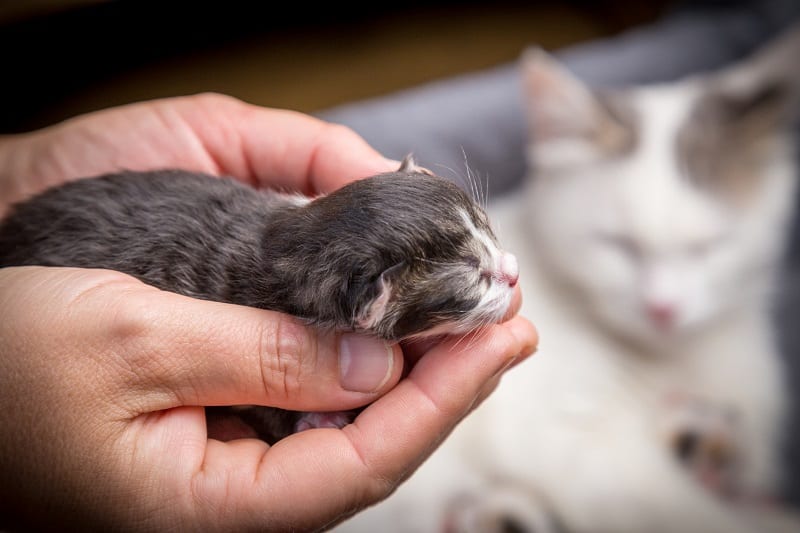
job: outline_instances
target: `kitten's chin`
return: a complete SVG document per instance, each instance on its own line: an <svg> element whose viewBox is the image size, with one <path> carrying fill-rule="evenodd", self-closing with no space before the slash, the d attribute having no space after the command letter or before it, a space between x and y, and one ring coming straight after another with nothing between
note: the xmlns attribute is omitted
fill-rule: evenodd
<svg viewBox="0 0 800 533"><path fill-rule="evenodd" d="M506 319L512 304L514 295L514 287L510 287L505 291L499 291L492 295L490 299L483 300L466 316L459 319L442 322L427 330L408 336L405 340L417 341L446 336L459 336L473 333L479 335L492 325L502 322Z"/></svg>

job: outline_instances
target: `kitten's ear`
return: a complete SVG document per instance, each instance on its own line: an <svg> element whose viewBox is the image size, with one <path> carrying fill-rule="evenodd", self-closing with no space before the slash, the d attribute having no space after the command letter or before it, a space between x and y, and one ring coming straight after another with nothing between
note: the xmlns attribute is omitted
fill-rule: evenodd
<svg viewBox="0 0 800 533"><path fill-rule="evenodd" d="M388 305L391 299L395 285L395 281L402 273L406 267L406 263L402 262L384 271L375 283L375 295L358 318L357 325L361 329L385 334L387 332L378 331L381 324L385 322Z"/></svg>
<svg viewBox="0 0 800 533"><path fill-rule="evenodd" d="M411 174L416 173L420 173L429 175L434 176L433 172L425 168L418 165L412 153L409 153L404 157L398 170L398 172Z"/></svg>

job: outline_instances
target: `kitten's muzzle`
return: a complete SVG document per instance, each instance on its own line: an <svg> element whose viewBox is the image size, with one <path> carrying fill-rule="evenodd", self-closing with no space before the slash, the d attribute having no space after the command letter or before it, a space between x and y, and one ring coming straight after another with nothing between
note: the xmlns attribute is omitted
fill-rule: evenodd
<svg viewBox="0 0 800 533"><path fill-rule="evenodd" d="M519 277L519 269L516 257L512 254L507 252L503 252L498 261L495 270L491 273L491 277L498 282L508 284L509 287L513 287L517 284Z"/></svg>

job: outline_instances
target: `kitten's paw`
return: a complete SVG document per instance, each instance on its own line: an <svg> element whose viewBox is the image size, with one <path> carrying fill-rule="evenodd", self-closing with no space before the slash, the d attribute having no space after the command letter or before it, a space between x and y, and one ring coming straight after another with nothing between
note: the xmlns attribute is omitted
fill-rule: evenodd
<svg viewBox="0 0 800 533"><path fill-rule="evenodd" d="M444 533L558 533L563 531L548 508L546 502L534 493L517 486L499 485L486 486L479 494L461 495L453 500L448 507L443 529Z"/></svg>
<svg viewBox="0 0 800 533"><path fill-rule="evenodd" d="M675 397L670 399L665 431L668 445L674 455L703 486L719 496L729 499L736 497L736 475L738 458L737 441L737 430L738 418L735 412L727 406L719 405L696 398Z"/></svg>
<svg viewBox="0 0 800 533"><path fill-rule="evenodd" d="M307 412L302 414L295 424L294 432L306 431L304 430L319 428L333 428L340 429L352 421L353 416L352 412L338 411L336 412Z"/></svg>

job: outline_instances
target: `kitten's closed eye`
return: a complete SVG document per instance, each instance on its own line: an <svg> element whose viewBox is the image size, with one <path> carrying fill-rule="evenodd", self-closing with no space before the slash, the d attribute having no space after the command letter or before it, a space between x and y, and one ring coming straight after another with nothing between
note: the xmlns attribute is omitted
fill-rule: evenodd
<svg viewBox="0 0 800 533"><path fill-rule="evenodd" d="M481 261L478 257L474 256L469 256L465 257L464 261L468 266L472 268L479 269L481 266Z"/></svg>

